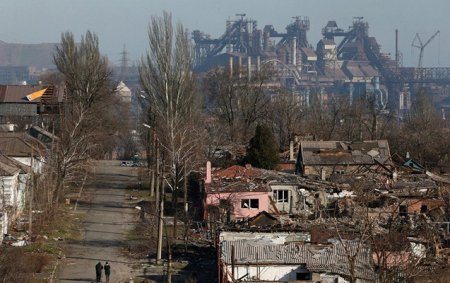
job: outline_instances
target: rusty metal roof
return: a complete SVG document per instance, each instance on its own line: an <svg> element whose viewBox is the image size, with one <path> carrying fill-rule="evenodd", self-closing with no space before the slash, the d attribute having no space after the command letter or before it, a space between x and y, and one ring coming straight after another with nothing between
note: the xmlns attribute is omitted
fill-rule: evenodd
<svg viewBox="0 0 450 283"><path fill-rule="evenodd" d="M0 152L5 155L9 157L30 157L33 151L35 156L43 156L45 151L45 146L38 140L30 136L25 133L18 133L2 132L0 135Z"/></svg>

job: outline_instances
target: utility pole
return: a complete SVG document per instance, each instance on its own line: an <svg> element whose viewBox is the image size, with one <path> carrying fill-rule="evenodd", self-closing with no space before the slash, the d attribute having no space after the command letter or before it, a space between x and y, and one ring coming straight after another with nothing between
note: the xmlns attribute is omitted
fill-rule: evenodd
<svg viewBox="0 0 450 283"><path fill-rule="evenodd" d="M185 222L187 221L188 213L187 193L187 163L185 159L184 164L184 196L183 201L185 217Z"/></svg>
<svg viewBox="0 0 450 283"><path fill-rule="evenodd" d="M160 151L157 138L155 132L155 139L156 157L156 173L155 171L156 176L155 180L156 184L155 192L156 200L155 198L156 209L155 213L159 212L157 208L159 204L160 195L159 191L160 179Z"/></svg>
<svg viewBox="0 0 450 283"><path fill-rule="evenodd" d="M30 176L31 176L30 181L30 186L29 205L29 234L31 237L32 231L32 222L33 218L32 215L33 207L34 187L34 175L33 164L34 156L33 158L34 152L33 147L31 147L31 153L30 158L31 156L30 163L30 169L31 167Z"/></svg>
<svg viewBox="0 0 450 283"><path fill-rule="evenodd" d="M157 264L161 261L162 255L162 243L164 224L163 220L164 214L164 197L165 193L164 178L164 163L163 163L161 175L161 190L160 205L159 212L158 233L157 252L155 264L156 263Z"/></svg>

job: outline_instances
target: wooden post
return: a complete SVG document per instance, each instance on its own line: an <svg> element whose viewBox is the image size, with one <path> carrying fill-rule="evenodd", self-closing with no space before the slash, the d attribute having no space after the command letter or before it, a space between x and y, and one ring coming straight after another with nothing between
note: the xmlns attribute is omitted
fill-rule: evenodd
<svg viewBox="0 0 450 283"><path fill-rule="evenodd" d="M32 233L33 212L33 208L34 188L34 173L33 166L34 156L33 158L34 152L33 147L31 147L31 153L30 158L31 156L30 163L31 170L30 173L30 185L29 204L29 235L33 234Z"/></svg>

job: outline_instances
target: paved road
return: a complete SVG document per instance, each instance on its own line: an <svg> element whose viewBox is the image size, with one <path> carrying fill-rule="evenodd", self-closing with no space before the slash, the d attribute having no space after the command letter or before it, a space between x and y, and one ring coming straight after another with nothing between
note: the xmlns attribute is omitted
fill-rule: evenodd
<svg viewBox="0 0 450 283"><path fill-rule="evenodd" d="M130 262L122 254L122 249L126 248L126 235L128 230L134 228L137 211L126 200L126 187L137 183L136 169L117 166L120 162L101 162L95 168L95 174L85 188L83 201L78 206L79 213L84 215L82 229L82 240L69 243L67 258L64 262L56 282L95 282L95 264L100 261L103 265L107 260L111 266L111 277L110 282L130 282L131 272Z"/></svg>

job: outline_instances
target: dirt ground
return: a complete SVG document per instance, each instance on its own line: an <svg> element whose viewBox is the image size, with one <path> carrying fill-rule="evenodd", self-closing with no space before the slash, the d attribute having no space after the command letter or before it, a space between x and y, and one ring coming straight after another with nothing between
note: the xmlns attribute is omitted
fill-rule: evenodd
<svg viewBox="0 0 450 283"><path fill-rule="evenodd" d="M96 163L95 169L86 186L81 200L79 201L77 211L83 219L82 228L82 240L69 242L67 248L67 255L58 273L56 282L95 282L95 266L99 261L104 265L107 260L111 266L111 275L110 282L132 282L133 273L131 268L133 264L123 253L128 249L126 238L127 234L135 225L138 216L138 212L127 198L127 188L137 185L137 169L130 167L119 167L120 161L102 161ZM106 282L103 274L101 282Z"/></svg>

